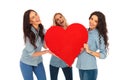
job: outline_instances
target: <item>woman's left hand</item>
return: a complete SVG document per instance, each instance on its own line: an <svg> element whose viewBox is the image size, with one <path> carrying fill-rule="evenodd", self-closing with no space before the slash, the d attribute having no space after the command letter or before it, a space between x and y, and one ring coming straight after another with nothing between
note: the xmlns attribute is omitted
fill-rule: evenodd
<svg viewBox="0 0 120 80"><path fill-rule="evenodd" d="M85 42L84 47L87 53L88 51L89 53L89 47L87 43L86 44Z"/></svg>

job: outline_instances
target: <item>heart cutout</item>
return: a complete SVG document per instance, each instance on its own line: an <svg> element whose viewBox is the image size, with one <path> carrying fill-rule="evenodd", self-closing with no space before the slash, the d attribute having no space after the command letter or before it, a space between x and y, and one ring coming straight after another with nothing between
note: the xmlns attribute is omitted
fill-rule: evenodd
<svg viewBox="0 0 120 80"><path fill-rule="evenodd" d="M69 25L65 31L62 27L58 26L53 26L48 29L45 35L45 40L46 44L50 51L51 50L54 54L54 55L58 57L63 60L67 65L68 63L68 66L72 66L73 63L75 59L80 53L84 43L86 43L88 40L88 33L85 27L81 24L77 23L72 23L74 24Z"/></svg>

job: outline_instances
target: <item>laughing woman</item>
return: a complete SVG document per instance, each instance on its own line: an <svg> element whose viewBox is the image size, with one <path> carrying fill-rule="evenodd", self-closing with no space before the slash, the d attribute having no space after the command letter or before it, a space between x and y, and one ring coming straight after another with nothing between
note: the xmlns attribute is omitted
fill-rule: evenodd
<svg viewBox="0 0 120 80"><path fill-rule="evenodd" d="M72 73L72 67L70 67L63 61L57 57L53 55L52 56L50 62L50 74L51 80L59 80L57 79L58 77L59 68L61 68L64 74L66 79L64 80L73 80ZM63 29L67 29L68 25L64 16L60 13L55 13L54 17L53 18L53 25L55 26L59 26L63 28Z"/></svg>

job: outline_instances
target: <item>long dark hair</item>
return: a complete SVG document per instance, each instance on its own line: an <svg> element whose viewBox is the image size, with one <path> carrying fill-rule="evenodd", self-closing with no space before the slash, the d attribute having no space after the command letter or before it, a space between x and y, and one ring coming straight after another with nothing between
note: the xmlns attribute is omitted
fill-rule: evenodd
<svg viewBox="0 0 120 80"><path fill-rule="evenodd" d="M26 38L28 37L30 41L30 42L34 47L35 49L37 47L35 43L36 43L36 37L33 31L31 31L31 27L34 25L30 24L30 12L32 11L36 13L38 13L36 11L29 9L31 10L27 10L24 14L23 19L23 26L24 40L25 44L26 42ZM44 28L42 24L39 24L39 30L40 28L39 33L40 38L41 36L41 40L43 43L44 37L44 33L43 32Z"/></svg>
<svg viewBox="0 0 120 80"><path fill-rule="evenodd" d="M90 19L93 15L96 15L98 17L98 24L96 28L98 30L99 33L99 38L100 38L100 34L104 38L104 42L105 42L105 48L107 48L108 49L108 45L110 44L108 43L108 35L107 34L108 33L108 30L107 30L106 19L105 19L105 15L101 12L100 11L95 11L95 12L91 13L90 17L89 18ZM99 39L99 40L101 40Z"/></svg>

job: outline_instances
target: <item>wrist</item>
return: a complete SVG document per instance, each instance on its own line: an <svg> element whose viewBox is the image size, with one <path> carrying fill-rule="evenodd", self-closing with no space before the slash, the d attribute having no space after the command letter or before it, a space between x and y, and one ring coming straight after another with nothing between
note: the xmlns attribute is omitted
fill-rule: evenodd
<svg viewBox="0 0 120 80"><path fill-rule="evenodd" d="M43 54L47 53L45 52L47 51L43 51Z"/></svg>
<svg viewBox="0 0 120 80"><path fill-rule="evenodd" d="M90 51L89 54L93 55L93 51Z"/></svg>
<svg viewBox="0 0 120 80"><path fill-rule="evenodd" d="M93 51L89 50L87 52L92 55L93 55Z"/></svg>
<svg viewBox="0 0 120 80"><path fill-rule="evenodd" d="M43 54L47 53L47 50L45 50L44 49Z"/></svg>

